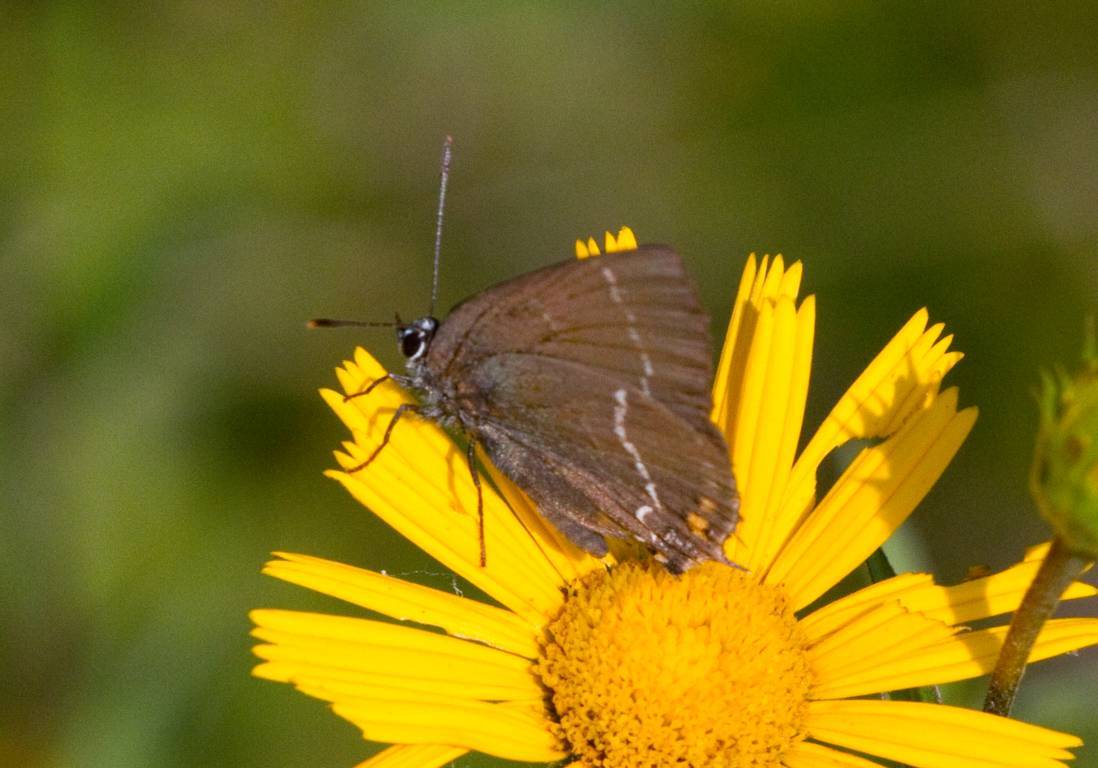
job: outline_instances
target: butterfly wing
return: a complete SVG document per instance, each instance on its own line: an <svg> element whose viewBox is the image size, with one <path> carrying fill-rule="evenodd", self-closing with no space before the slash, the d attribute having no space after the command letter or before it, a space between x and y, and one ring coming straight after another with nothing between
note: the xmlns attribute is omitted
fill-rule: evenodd
<svg viewBox="0 0 1098 768"><path fill-rule="evenodd" d="M734 526L736 507L726 448L715 430L698 430L640 390L603 376L582 375L571 362L547 361L533 355L509 353L494 358L483 375L504 374L508 384L492 389L491 402L510 402L518 391L523 399L517 418L483 418L477 433L496 465L525 488L547 518L578 544L600 555L606 546L575 528L603 536L637 539L663 555L677 571L703 559L723 559L721 545Z"/></svg>
<svg viewBox="0 0 1098 768"><path fill-rule="evenodd" d="M720 545L735 527L738 505L724 441L709 421L711 369L707 320L678 255L666 247L646 246L634 251L556 265L493 287L455 308L436 333L424 365L442 393L440 406L483 443L494 463L531 496L548 519L579 545L598 554L605 552L604 535L638 539L658 551L677 569L703 559L722 559Z"/></svg>
<svg viewBox="0 0 1098 768"><path fill-rule="evenodd" d="M520 276L488 289L455 307L435 335L426 363L441 381L466 381L485 359L504 352L532 352L544 358L570 361L637 387L699 429L710 423L712 367L708 320L680 258L670 247L647 245L631 251L582 260L573 259Z"/></svg>

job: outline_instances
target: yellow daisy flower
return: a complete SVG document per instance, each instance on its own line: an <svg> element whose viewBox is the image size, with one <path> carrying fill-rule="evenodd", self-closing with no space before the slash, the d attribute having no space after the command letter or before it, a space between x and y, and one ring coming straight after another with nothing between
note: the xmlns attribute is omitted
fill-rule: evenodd
<svg viewBox="0 0 1098 768"><path fill-rule="evenodd" d="M472 751L533 763L568 759L581 768L696 766L735 768L868 768L879 758L925 768L1063 767L1078 738L1031 725L962 708L883 698L879 693L982 676L993 668L1006 626L969 631L966 624L1014 611L1039 564L1039 548L1009 570L946 588L922 573L897 576L816 608L817 599L867 558L905 520L952 459L974 422L975 409L958 410L956 389L939 390L942 377L961 357L923 311L917 312L861 374L798 455L814 334L814 300L797 301L802 265L751 257L741 282L716 379L713 421L725 432L742 496L742 521L726 551L744 570L708 563L676 577L649 562L598 560L572 546L540 518L522 491L489 467L497 491L483 485L487 565L481 567L475 492L462 452L434 424L415 419L402 422L385 451L363 472L330 471L352 495L418 546L497 601L490 605L378 573L303 555L279 554L265 573L358 605L389 620L276 610L253 611L260 677L291 683L361 729L366 739L390 745L359 768L434 768ZM337 457L344 470L359 465L377 445L392 413L409 395L388 381L363 398L324 390L323 396L354 434ZM1064 619L1048 622L1031 658L1036 661L1098 642L1098 619ZM872 439L820 501L816 501L816 469L831 451L851 439ZM360 392L386 372L361 348L338 372L344 394ZM636 247L631 232L624 232L605 249ZM1092 596L1097 590L1075 583L1065 597ZM598 255L596 242L576 244L580 257Z"/></svg>

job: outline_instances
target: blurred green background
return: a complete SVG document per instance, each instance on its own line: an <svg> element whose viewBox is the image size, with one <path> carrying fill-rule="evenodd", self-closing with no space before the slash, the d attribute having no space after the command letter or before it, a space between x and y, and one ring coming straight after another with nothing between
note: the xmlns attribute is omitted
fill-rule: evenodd
<svg viewBox="0 0 1098 768"><path fill-rule="evenodd" d="M0 766L351 766L370 751L354 730L291 689L250 679L246 610L259 605L335 609L337 604L258 575L268 552L281 547L390 571L448 589L450 578L320 475L345 431L314 393L358 342L397 366L396 347L387 331L307 333L302 321L316 315L387 319L395 309L411 317L427 305L440 143L451 132L456 147L443 252L443 306L493 283L569 256L574 237L630 223L644 240L672 243L687 256L719 334L747 252L779 251L806 263L806 291L818 294L818 337L809 427L909 315L924 304L953 330L967 358L950 378L983 415L958 459L890 549L898 563L957 581L970 564L1008 565L1048 533L1032 513L1025 489L1038 367L1077 358L1084 314L1098 305L1098 5L916 3L618 4L239 4L170 2L149 4L13 3L0 7L0 425L3 530L0 539ZM1031 669L1017 715L1088 738L1076 765L1098 767L1094 650ZM978 702L978 684L949 689L951 701Z"/></svg>

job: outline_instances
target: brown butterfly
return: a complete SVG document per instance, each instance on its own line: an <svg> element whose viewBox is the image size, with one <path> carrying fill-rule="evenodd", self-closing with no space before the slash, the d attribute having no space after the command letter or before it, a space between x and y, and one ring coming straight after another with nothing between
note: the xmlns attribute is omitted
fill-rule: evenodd
<svg viewBox="0 0 1098 768"><path fill-rule="evenodd" d="M419 403L402 405L391 419L382 441L366 461L348 471L364 470L383 448L400 418L410 410L468 437L468 458L475 482L475 445L480 444L493 463L533 499L542 514L575 544L598 557L607 553L606 537L638 540L677 572L706 559L725 562L722 545L737 523L739 502L724 439L709 420L712 367L707 318L678 254L666 246L649 245L584 260L571 259L498 284L460 303L442 323L431 315L395 325L399 346L406 359L407 375L388 375L417 395ZM346 321L318 320L313 325L343 325ZM444 156L443 195L449 153Z"/></svg>

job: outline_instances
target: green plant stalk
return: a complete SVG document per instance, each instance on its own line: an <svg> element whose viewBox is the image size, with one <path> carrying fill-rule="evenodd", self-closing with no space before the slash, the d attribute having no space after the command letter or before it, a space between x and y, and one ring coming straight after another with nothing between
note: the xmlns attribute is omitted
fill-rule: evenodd
<svg viewBox="0 0 1098 768"><path fill-rule="evenodd" d="M1073 553L1058 535L1053 540L1047 555L1014 616L1007 634L995 668L992 674L983 711L1009 717L1031 651L1045 623L1056 609L1064 592L1085 569L1090 561Z"/></svg>

